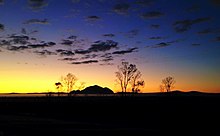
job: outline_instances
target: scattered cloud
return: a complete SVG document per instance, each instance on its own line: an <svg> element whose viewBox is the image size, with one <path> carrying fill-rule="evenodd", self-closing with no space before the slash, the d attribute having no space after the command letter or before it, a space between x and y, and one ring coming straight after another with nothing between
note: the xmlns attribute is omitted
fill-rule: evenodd
<svg viewBox="0 0 220 136"><path fill-rule="evenodd" d="M163 37L158 36L156 37L151 37L148 39L153 40L160 40L165 38Z"/></svg>
<svg viewBox="0 0 220 136"><path fill-rule="evenodd" d="M70 36L66 39L70 39L73 40L77 39L77 36L73 35Z"/></svg>
<svg viewBox="0 0 220 136"><path fill-rule="evenodd" d="M192 25L199 23L210 21L212 19L209 17L205 17L203 18L199 18L192 20L188 20L190 19L186 20L176 21L177 22L173 23L173 28L174 26L175 31L179 33L184 32L190 29Z"/></svg>
<svg viewBox="0 0 220 136"><path fill-rule="evenodd" d="M108 40L106 41L97 41L93 44L92 44L90 48L86 50L79 50L81 49L75 50L76 55L77 54L86 54L94 52L104 52L110 50L114 48L117 48L118 43L112 40Z"/></svg>
<svg viewBox="0 0 220 136"><path fill-rule="evenodd" d="M41 19L43 20L37 19L31 19L26 21L22 24L40 24L45 25L49 24L49 23L48 19Z"/></svg>
<svg viewBox="0 0 220 136"><path fill-rule="evenodd" d="M161 48L166 47L172 45L170 43L166 42L162 42L160 43L159 43L153 46L152 48Z"/></svg>
<svg viewBox="0 0 220 136"><path fill-rule="evenodd" d="M98 63L98 60L87 60L89 61L84 61L72 62L71 64L79 65L80 64L87 64Z"/></svg>
<svg viewBox="0 0 220 136"><path fill-rule="evenodd" d="M4 31L4 25L2 24L0 24L0 32L3 31Z"/></svg>
<svg viewBox="0 0 220 136"><path fill-rule="evenodd" d="M160 26L159 24L151 24L151 26L149 27L157 29L161 27Z"/></svg>
<svg viewBox="0 0 220 136"><path fill-rule="evenodd" d="M121 4L117 4L113 7L113 11L118 14L123 15L127 15L128 13L128 9L129 11L130 5L127 3L119 3Z"/></svg>
<svg viewBox="0 0 220 136"><path fill-rule="evenodd" d="M24 45L29 44L28 39L29 41L29 37L28 36L20 35L12 35L7 38L11 39L8 41L12 44L19 44Z"/></svg>
<svg viewBox="0 0 220 136"><path fill-rule="evenodd" d="M57 60L66 61L76 61L80 59L78 58L62 58L64 59L59 59Z"/></svg>
<svg viewBox="0 0 220 136"><path fill-rule="evenodd" d="M48 4L47 0L28 0L28 5L31 10L35 11L39 11L43 9L44 7L48 6Z"/></svg>
<svg viewBox="0 0 220 136"><path fill-rule="evenodd" d="M68 50L59 49L55 51L60 54L62 56L71 56L75 55L75 53L69 50Z"/></svg>
<svg viewBox="0 0 220 136"><path fill-rule="evenodd" d="M91 59L93 59L97 57L99 55L95 54L91 54L93 55L87 54L85 55L84 56L80 58L80 60Z"/></svg>
<svg viewBox="0 0 220 136"><path fill-rule="evenodd" d="M104 37L114 37L116 35L109 33L111 34L103 34Z"/></svg>
<svg viewBox="0 0 220 136"><path fill-rule="evenodd" d="M140 18L147 19L155 19L160 17L164 15L164 13L157 11L150 11L152 12L147 12L140 15L142 17Z"/></svg>
<svg viewBox="0 0 220 136"><path fill-rule="evenodd" d="M8 45L7 50L14 51L21 51L29 48L26 46L9 46Z"/></svg>
<svg viewBox="0 0 220 136"><path fill-rule="evenodd" d="M66 45L71 46L73 43L73 41L69 40L62 40L61 44L64 45Z"/></svg>
<svg viewBox="0 0 220 136"><path fill-rule="evenodd" d="M34 44L26 45L30 48L42 48L51 47L57 44L53 42L48 42L46 43Z"/></svg>
<svg viewBox="0 0 220 136"><path fill-rule="evenodd" d="M87 16L86 19L88 22L95 22L101 19L100 17L93 15L95 16Z"/></svg>
<svg viewBox="0 0 220 136"><path fill-rule="evenodd" d="M57 55L57 53L46 50L42 50L44 51L34 51L35 54L36 52L36 54L44 56L49 55Z"/></svg>
<svg viewBox="0 0 220 136"><path fill-rule="evenodd" d="M101 56L101 58L104 58L100 61L107 62L115 60L114 59L112 55L110 54L112 53L107 53Z"/></svg>
<svg viewBox="0 0 220 136"><path fill-rule="evenodd" d="M133 48L131 48L126 50L116 51L111 54L124 54L131 53L137 50L139 48L135 47Z"/></svg>

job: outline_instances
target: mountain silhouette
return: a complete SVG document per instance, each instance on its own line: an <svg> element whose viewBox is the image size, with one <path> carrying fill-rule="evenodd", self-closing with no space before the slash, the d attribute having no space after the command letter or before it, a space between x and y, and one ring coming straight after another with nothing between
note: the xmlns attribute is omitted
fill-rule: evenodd
<svg viewBox="0 0 220 136"><path fill-rule="evenodd" d="M93 85L95 86L90 86L81 91L77 90L78 91L73 91L70 93L77 94L113 94L114 92L110 89L106 87L104 87L104 88L97 85Z"/></svg>

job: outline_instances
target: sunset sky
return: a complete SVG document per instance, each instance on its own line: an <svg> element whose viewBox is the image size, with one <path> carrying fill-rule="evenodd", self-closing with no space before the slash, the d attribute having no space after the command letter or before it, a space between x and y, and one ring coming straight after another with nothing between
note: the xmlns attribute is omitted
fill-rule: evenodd
<svg viewBox="0 0 220 136"><path fill-rule="evenodd" d="M176 79L175 90L189 91L193 90L207 92L220 92L220 0L195 0L191 1L181 0L0 0L0 93L13 92L35 92L56 91L54 83L59 81L61 76L65 76L68 73L72 73L77 76L79 83L84 81L86 86L98 84L103 87L108 87L116 92L120 91L120 87L115 82L115 73L119 64L124 60L136 65L141 72L146 84L141 92L157 92L162 79L168 76L172 76Z"/></svg>

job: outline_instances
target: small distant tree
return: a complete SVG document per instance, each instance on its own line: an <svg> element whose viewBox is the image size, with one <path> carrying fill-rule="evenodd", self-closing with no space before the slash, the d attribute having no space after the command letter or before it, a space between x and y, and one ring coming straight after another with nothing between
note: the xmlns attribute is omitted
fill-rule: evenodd
<svg viewBox="0 0 220 136"><path fill-rule="evenodd" d="M72 91L73 87L75 84L77 80L76 76L71 73L68 73L65 77L61 77L61 80L63 84L66 88L66 90L69 94L70 91Z"/></svg>
<svg viewBox="0 0 220 136"><path fill-rule="evenodd" d="M58 96L59 94L62 90L63 85L62 84L61 82L56 82L58 83L55 83L56 88L58 92Z"/></svg>
<svg viewBox="0 0 220 136"><path fill-rule="evenodd" d="M172 88L173 90L174 86L174 85L176 82L174 78L170 76L167 77L163 79L162 80L160 87L160 89L162 92L167 91L165 92L170 92Z"/></svg>
<svg viewBox="0 0 220 136"><path fill-rule="evenodd" d="M133 76L131 79L130 83L132 88L132 92L135 93L141 92L140 91L139 87L143 86L141 87L143 87L145 83L144 80L141 79L141 77L142 75L140 71L137 71Z"/></svg>

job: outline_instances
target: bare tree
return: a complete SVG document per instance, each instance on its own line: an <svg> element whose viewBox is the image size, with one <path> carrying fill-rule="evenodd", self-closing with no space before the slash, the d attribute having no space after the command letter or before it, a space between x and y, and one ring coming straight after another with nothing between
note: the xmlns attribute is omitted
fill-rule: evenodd
<svg viewBox="0 0 220 136"><path fill-rule="evenodd" d="M73 87L75 84L77 80L76 76L71 73L68 73L65 77L61 77L61 80L63 84L64 86L65 84L66 90L68 92L72 91Z"/></svg>
<svg viewBox="0 0 220 136"><path fill-rule="evenodd" d="M141 92L140 91L139 87L142 86L143 87L145 83L144 84L144 80L141 79L142 74L141 73L140 71L137 71L133 76L131 79L130 83L132 88L132 92L135 93Z"/></svg>
<svg viewBox="0 0 220 136"><path fill-rule="evenodd" d="M176 82L174 78L170 76L169 76L165 78L164 78L161 83L162 83L160 86L161 91L163 91L164 93L164 91L168 92L172 91L170 90L174 88L174 85Z"/></svg>
<svg viewBox="0 0 220 136"><path fill-rule="evenodd" d="M84 82L80 82L80 85L78 86L78 90L83 90L85 88L85 84L87 83Z"/></svg>
<svg viewBox="0 0 220 136"><path fill-rule="evenodd" d="M124 91L126 94L127 87L130 81L137 71L136 65L132 64L130 64L127 62L122 62L121 65L118 66L118 71L114 73L116 73L116 74L117 81L120 85L123 93Z"/></svg>

